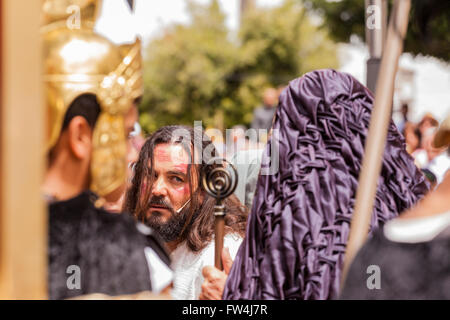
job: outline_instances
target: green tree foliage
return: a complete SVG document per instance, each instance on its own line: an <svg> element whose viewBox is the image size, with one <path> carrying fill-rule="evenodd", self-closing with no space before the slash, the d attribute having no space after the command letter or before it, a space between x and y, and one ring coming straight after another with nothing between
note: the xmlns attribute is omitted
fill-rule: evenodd
<svg viewBox="0 0 450 320"><path fill-rule="evenodd" d="M409 19L408 30L404 45L404 51L416 54L431 55L450 62L450 2L439 0L412 0L412 4ZM313 11L323 16L323 26L329 31L332 38L337 41L347 42L352 34L356 35L363 39L365 38L365 0L342 0L338 1L320 0L310 0L305 2L305 7L309 8ZM389 0L389 12L392 13L392 0Z"/></svg>
<svg viewBox="0 0 450 320"><path fill-rule="evenodd" d="M193 125L193 120L202 120L205 127L217 125L217 115L221 113L224 127L229 128L236 124L250 125L253 109L259 105L264 87L284 85L306 72L320 68L337 67L336 46L327 36L326 32L313 25L300 4L296 1L287 0L281 7L268 9L256 9L248 13L236 39L233 39L225 25L225 18L216 0L205 6L188 1L191 20L190 25L175 25L166 30L165 35L149 44L144 65L145 94L141 107L141 125L149 133L166 124L184 124Z"/></svg>

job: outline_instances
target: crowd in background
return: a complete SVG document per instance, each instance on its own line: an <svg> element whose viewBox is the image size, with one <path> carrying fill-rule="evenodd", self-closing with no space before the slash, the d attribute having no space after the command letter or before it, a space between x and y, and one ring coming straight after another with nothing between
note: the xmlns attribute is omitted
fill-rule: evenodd
<svg viewBox="0 0 450 320"><path fill-rule="evenodd" d="M402 120L396 125L405 138L406 148L409 154L414 158L416 166L421 169L433 186L441 182L450 166L450 158L449 154L445 148L437 148L433 147L432 143L440 123L435 119L431 113L426 113L418 123L411 122L408 117L409 109L408 103L401 106ZM213 142L221 156L231 160L237 152L244 150L260 150L264 149L278 102L278 98L283 88L278 89L272 88L265 89L263 93L263 102L261 106L255 108L250 129L255 129L258 134L258 142L252 141L247 133L248 128L244 125L240 124L228 129L224 139L223 135L211 128L207 128L206 133L212 138Z"/></svg>
<svg viewBox="0 0 450 320"><path fill-rule="evenodd" d="M407 150L415 160L416 166L421 169L433 185L438 184L442 181L446 173L450 167L450 157L445 148L435 148L432 143L440 123L435 119L431 113L428 113L423 116L420 122L414 123L408 120L408 116L409 108L407 104L403 104L401 109L403 120L398 124L398 128L402 133L404 135L407 147Z"/></svg>

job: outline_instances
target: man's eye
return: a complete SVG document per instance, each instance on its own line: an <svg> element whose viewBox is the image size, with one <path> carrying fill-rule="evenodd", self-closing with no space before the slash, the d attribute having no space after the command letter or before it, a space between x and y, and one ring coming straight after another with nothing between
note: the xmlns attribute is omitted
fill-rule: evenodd
<svg viewBox="0 0 450 320"><path fill-rule="evenodd" d="M179 183L181 183L185 181L181 178L176 176L174 176L170 179L172 179L172 181Z"/></svg>

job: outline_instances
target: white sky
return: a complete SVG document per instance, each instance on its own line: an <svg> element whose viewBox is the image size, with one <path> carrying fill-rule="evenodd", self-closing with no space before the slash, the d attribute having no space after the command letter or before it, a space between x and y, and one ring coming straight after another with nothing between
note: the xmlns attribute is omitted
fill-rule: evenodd
<svg viewBox="0 0 450 320"><path fill-rule="evenodd" d="M189 19L187 11L186 0L167 0L163 1L149 0L136 0L134 17L129 10L125 0L103 0L102 11L96 27L97 31L117 43L133 42L136 34L141 36L144 46L153 38L159 36L165 27L174 23L188 23ZM411 107L411 120L418 121L425 112L431 112L441 122L450 111L450 65L441 62L436 59L421 57L413 58L405 53L400 59L400 66L414 71L414 87L413 91L414 103ZM363 83L365 83L365 76L366 60L368 56L367 50L363 44L345 44L340 46L338 53L341 64L339 70L350 73ZM227 17L226 24L232 31L238 28L240 0L218 0ZM256 0L257 6L276 6L283 0ZM206 3L210 0L194 0L200 3Z"/></svg>
<svg viewBox="0 0 450 320"><path fill-rule="evenodd" d="M414 102L410 106L410 111L409 116L411 121L416 122L420 121L424 114L428 112L432 113L437 120L442 121L450 112L450 65L432 57L425 57L419 56L414 58L408 53L401 55L399 63L400 68L411 70L414 74L413 86L409 90ZM362 44L341 44L339 48L338 55L340 66L339 70L345 72L349 73L361 82L365 84L366 76L366 61L369 55L366 47ZM394 97L394 108L396 109L400 106L398 97ZM395 120L397 115L393 115Z"/></svg>
<svg viewBox="0 0 450 320"><path fill-rule="evenodd" d="M96 27L97 32L105 35L113 41L118 43L129 42L133 40L135 34L139 34L143 38L144 45L148 43L151 38L156 37L161 34L164 27L174 23L188 23L189 19L187 9L186 0L167 0L163 1L151 0L135 0L135 12L133 17L131 12L126 10L128 6L125 0L103 0L103 5L101 15ZM232 30L236 30L238 26L240 0L219 0L219 4L226 15L226 24ZM281 3L283 0L256 0L257 6L275 6ZM199 3L208 3L210 0L194 0Z"/></svg>

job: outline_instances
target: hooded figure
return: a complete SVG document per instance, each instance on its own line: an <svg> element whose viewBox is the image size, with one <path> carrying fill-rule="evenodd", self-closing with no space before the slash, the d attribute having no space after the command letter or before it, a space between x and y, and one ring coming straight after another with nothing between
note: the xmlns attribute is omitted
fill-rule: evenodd
<svg viewBox="0 0 450 320"><path fill-rule="evenodd" d="M262 169L274 161L279 161L279 170L274 175L259 175L256 192L247 227L246 237L238 252L229 275L223 295L223 299L330 299L337 298L350 226L373 102L373 95L369 90L351 76L334 70L321 70L311 72L291 82L281 95L273 126L274 134L266 147L262 162ZM428 184L411 157L406 151L404 139L391 120L370 226L370 233L414 204L428 191ZM274 143L279 143L279 154L270 154Z"/></svg>
<svg viewBox="0 0 450 320"><path fill-rule="evenodd" d="M450 167L447 167L447 173L442 183L411 209L403 213L398 217L386 223L383 227L375 231L371 239L366 242L358 252L350 267L351 277L348 277L342 289L340 299L407 299L420 300L427 299L450 300L450 294ZM442 124L434 139L434 147L439 148L448 148L450 144L450 114ZM370 265L376 266L369 280L367 270Z"/></svg>

